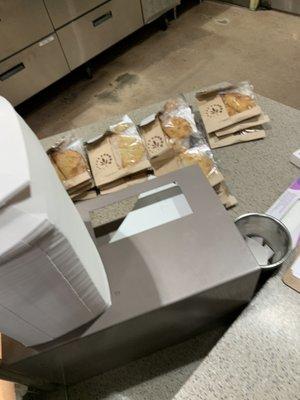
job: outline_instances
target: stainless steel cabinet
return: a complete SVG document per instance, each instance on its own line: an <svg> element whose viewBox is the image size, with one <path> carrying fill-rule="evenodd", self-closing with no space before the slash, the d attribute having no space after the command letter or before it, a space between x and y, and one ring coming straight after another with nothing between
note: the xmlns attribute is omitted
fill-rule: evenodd
<svg viewBox="0 0 300 400"><path fill-rule="evenodd" d="M56 29L62 26L96 7L106 2L106 0L45 0L45 4L49 13L51 19Z"/></svg>
<svg viewBox="0 0 300 400"><path fill-rule="evenodd" d="M69 72L69 69L61 48L56 34L51 34L50 36L18 53L4 61L0 62L0 94L5 97L11 102L16 105L41 90Z"/></svg>
<svg viewBox="0 0 300 400"><path fill-rule="evenodd" d="M50 34L54 30L44 5L43 0L0 0L0 61L4 59L44 37Z"/></svg>
<svg viewBox="0 0 300 400"><path fill-rule="evenodd" d="M250 0L220 0L226 3L232 3L240 6L249 7L250 5Z"/></svg>
<svg viewBox="0 0 300 400"><path fill-rule="evenodd" d="M152 21L163 13L179 4L181 0L0 0L0 95L7 97L15 106L98 54L141 27L145 23Z"/></svg>
<svg viewBox="0 0 300 400"><path fill-rule="evenodd" d="M271 4L272 8L283 11L300 15L300 0L271 0Z"/></svg>
<svg viewBox="0 0 300 400"><path fill-rule="evenodd" d="M143 25L143 21L140 0L111 0L67 25L57 31L63 49L71 69L75 68L102 51L106 49L121 39L136 30Z"/></svg>
<svg viewBox="0 0 300 400"><path fill-rule="evenodd" d="M142 7L144 20L145 23L148 23L159 17L161 15L170 9L180 4L180 0L141 0Z"/></svg>

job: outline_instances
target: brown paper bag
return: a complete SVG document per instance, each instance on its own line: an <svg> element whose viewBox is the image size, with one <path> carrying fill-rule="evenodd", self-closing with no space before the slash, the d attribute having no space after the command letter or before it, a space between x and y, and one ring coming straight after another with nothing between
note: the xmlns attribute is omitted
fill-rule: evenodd
<svg viewBox="0 0 300 400"><path fill-rule="evenodd" d="M75 138L71 136L63 139L47 151L50 160L65 188L70 193L74 191L78 192L80 188L92 183L92 180L82 139Z"/></svg>
<svg viewBox="0 0 300 400"><path fill-rule="evenodd" d="M262 113L261 108L255 103L253 93L251 87L248 82L243 82L237 85L226 85L216 86L200 91L196 94L196 98L198 101L198 108L207 133L211 133L258 115Z"/></svg>
<svg viewBox="0 0 300 400"><path fill-rule="evenodd" d="M160 159L167 158L169 153L173 151L172 146L169 141L169 139L162 129L158 116L152 115L142 120L139 126L140 132L145 144L147 151L149 159L160 158Z"/></svg>
<svg viewBox="0 0 300 400"><path fill-rule="evenodd" d="M152 162L152 165L154 170L155 176L161 176L183 168L193 165L198 165L208 180L211 186L215 186L224 180L223 176L215 164L208 170L201 164L195 159L193 161L192 159L187 162L183 159L182 154L179 154L169 159Z"/></svg>
<svg viewBox="0 0 300 400"><path fill-rule="evenodd" d="M143 182L146 182L149 178L150 175L146 172L139 172L139 173L128 176L115 181L101 187L100 195L110 194L115 192Z"/></svg>
<svg viewBox="0 0 300 400"><path fill-rule="evenodd" d="M93 142L87 143L87 150L92 172L96 186L101 188L103 186L116 181L124 177L140 171L146 170L152 168L146 156L146 150L144 147L144 154L142 154L141 158L131 165L123 166L120 153L117 146L116 141L111 139L117 139L116 135L108 132ZM141 146L143 146L141 140L140 142Z"/></svg>
<svg viewBox="0 0 300 400"><path fill-rule="evenodd" d="M208 132L207 137L209 144L212 149L217 148L228 146L238 143L246 142L260 139L265 138L266 135L264 130L262 129L246 129L246 130L232 134L220 137L218 137L213 133L209 133Z"/></svg>
<svg viewBox="0 0 300 400"><path fill-rule="evenodd" d="M71 196L73 201L75 202L79 201L83 201L92 199L97 197L98 195L95 189L91 189L76 195Z"/></svg>
<svg viewBox="0 0 300 400"><path fill-rule="evenodd" d="M219 137L226 135L232 134L247 129L259 126L270 121L270 119L266 114L262 114L246 120L231 126L227 128L222 129L218 131L215 131L214 134Z"/></svg>
<svg viewBox="0 0 300 400"><path fill-rule="evenodd" d="M300 241L296 249L296 258L294 262L291 267L287 270L282 279L284 283L296 291L300 293Z"/></svg>

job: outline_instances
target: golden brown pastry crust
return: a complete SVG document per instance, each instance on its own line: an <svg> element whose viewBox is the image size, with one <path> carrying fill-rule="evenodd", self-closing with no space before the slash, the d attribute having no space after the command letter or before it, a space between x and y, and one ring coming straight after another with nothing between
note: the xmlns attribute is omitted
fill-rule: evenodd
<svg viewBox="0 0 300 400"><path fill-rule="evenodd" d="M250 96L241 94L237 92L228 92L230 93L222 94L221 96L224 103L228 112L229 116L235 115L236 114L250 109L256 106L255 102L254 101Z"/></svg>
<svg viewBox="0 0 300 400"><path fill-rule="evenodd" d="M66 180L65 176L62 173L57 166L53 160L51 156L50 155L50 159L51 163L53 166L59 178L62 182Z"/></svg>
<svg viewBox="0 0 300 400"><path fill-rule="evenodd" d="M195 153L187 152L180 154L180 156L184 167L193 165L198 164L205 176L208 176L214 168L214 164L210 157L204 153Z"/></svg>
<svg viewBox="0 0 300 400"><path fill-rule="evenodd" d="M125 168L129 166L133 165L139 162L145 155L145 148L142 142L135 137L131 136L121 135L117 137L117 144L120 154L122 162L122 166Z"/></svg>
<svg viewBox="0 0 300 400"><path fill-rule="evenodd" d="M133 124L125 122L122 122L117 124L112 127L111 128L111 132L118 134L120 134L124 132L130 128L135 128L135 126Z"/></svg>
<svg viewBox="0 0 300 400"><path fill-rule="evenodd" d="M56 165L58 170L59 170L66 180L73 178L87 171L87 166L85 161L82 155L78 152L73 150L68 149L66 150L59 150L52 153L51 156L53 161Z"/></svg>
<svg viewBox="0 0 300 400"><path fill-rule="evenodd" d="M170 118L167 123L162 124L163 129L166 134L172 139L183 139L189 137L192 133L192 128L189 122L185 119L180 117L174 116L175 117L170 117Z"/></svg>

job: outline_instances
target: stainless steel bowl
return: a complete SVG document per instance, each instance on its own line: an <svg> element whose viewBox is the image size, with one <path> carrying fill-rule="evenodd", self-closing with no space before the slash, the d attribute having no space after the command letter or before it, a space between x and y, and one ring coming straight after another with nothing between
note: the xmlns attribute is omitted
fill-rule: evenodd
<svg viewBox="0 0 300 400"><path fill-rule="evenodd" d="M271 263L267 265L261 265L261 269L273 269L281 265L286 260L290 253L292 246L292 240L289 232L282 222L271 216L265 214L249 213L236 218L235 223L244 238L248 237L257 236L262 237L267 245L274 251L274 255L272 256Z"/></svg>

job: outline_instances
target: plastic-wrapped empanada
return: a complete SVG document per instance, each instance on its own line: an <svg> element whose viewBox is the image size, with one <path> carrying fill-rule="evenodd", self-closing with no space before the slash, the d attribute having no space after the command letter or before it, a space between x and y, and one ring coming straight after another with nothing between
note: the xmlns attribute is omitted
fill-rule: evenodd
<svg viewBox="0 0 300 400"><path fill-rule="evenodd" d="M83 157L79 152L72 150L61 150L59 149L51 154L52 159L57 168L64 177L66 179L70 179L86 171L87 171L87 165Z"/></svg>
<svg viewBox="0 0 300 400"><path fill-rule="evenodd" d="M197 164L201 169L205 176L208 177L213 171L216 167L213 160L207 155L205 151L203 151L199 148L195 148L193 149L188 150L185 152L180 154L180 159L181 157L182 162L185 167Z"/></svg>
<svg viewBox="0 0 300 400"><path fill-rule="evenodd" d="M252 98L250 96L246 95L236 92L231 92L221 95L223 101L226 107L229 116L235 115L236 114L250 109L256 106L256 104Z"/></svg>
<svg viewBox="0 0 300 400"><path fill-rule="evenodd" d="M175 143L181 143L186 148L190 148L189 142L189 138L194 135L197 135L198 133L193 114L191 109L185 100L183 96L179 96L169 100L165 103L164 108L160 116L161 125L163 130L168 137Z"/></svg>
<svg viewBox="0 0 300 400"><path fill-rule="evenodd" d="M122 164L124 168L137 163L145 156L146 151L144 146L141 140L138 140L134 137L121 135L117 137L117 145L120 153Z"/></svg>

